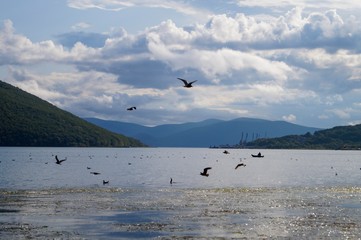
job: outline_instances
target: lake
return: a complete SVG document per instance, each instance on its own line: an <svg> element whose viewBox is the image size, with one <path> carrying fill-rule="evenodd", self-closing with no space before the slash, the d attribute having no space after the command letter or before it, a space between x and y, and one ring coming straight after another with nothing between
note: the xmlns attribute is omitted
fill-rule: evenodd
<svg viewBox="0 0 361 240"><path fill-rule="evenodd" d="M62 239L102 239L157 238L161 239L180 238L335 238L361 238L361 156L359 151L273 150L227 149L230 154L223 154L224 149L190 148L13 148L1 147L0 152L0 239ZM206 167L213 167L208 171L209 177L200 176L200 172ZM263 152L264 158L251 158L259 151ZM55 156L66 160L59 165L55 163ZM239 162L247 165L234 169ZM103 180L110 182L104 185ZM92 172L100 173L95 176ZM172 177L173 184L169 184Z"/></svg>

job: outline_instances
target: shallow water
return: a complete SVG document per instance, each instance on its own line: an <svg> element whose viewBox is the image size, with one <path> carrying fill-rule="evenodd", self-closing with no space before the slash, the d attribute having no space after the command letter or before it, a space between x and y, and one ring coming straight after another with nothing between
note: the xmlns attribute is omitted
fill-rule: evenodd
<svg viewBox="0 0 361 240"><path fill-rule="evenodd" d="M361 220L361 159L358 151L317 151L263 150L264 158L250 158L251 150L230 149L228 155L223 154L221 149L146 148L140 149L69 148L0 148L0 239L45 239L62 238L66 239L173 238L337 238L360 238ZM211 166L210 177L203 177L198 174L203 168ZM54 155L68 160L59 165L55 164ZM247 166L234 169L241 160ZM90 171L98 171L101 175L91 175ZM103 185L102 180L110 180L109 185ZM170 176L175 183L169 184Z"/></svg>

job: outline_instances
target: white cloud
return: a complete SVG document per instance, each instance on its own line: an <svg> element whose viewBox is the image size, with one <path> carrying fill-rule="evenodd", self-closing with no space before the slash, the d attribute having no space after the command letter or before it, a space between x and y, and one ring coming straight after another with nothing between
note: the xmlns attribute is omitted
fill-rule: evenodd
<svg viewBox="0 0 361 240"><path fill-rule="evenodd" d="M191 26L185 27L178 26L170 19L136 34L129 34L123 29L114 33L64 34L62 41L56 42L49 40L34 42L20 33L16 32L10 20L5 21L0 33L0 66L10 66L10 77L6 80L81 116L96 115L114 119L119 118L140 122L146 118L143 114L149 114L153 111L160 115L147 123L151 124L161 120L165 114L173 115L164 118L169 120L182 119L186 120L198 109L203 109L201 114L193 117L220 116L236 117L241 115L258 116L270 113L273 117L282 116L289 121L296 121L292 107L300 109L305 106L305 115L317 109L317 115L326 122L336 116L347 120L361 114L347 108L360 100L345 96L351 91L361 90L361 31L359 27L359 20L354 17L343 18L334 10L306 12L300 6L277 16L251 16L244 13L212 15L206 23L195 23ZM185 5L194 10L189 3L150 1L146 3L121 1L67 1L70 6L83 9L90 8L118 9L135 6L161 7L178 9ZM123 116L115 109L134 103L139 104L144 112L140 111L131 116ZM43 64L66 65L70 72L55 71L51 73L39 73L36 68L40 68ZM198 80L195 87L189 91L184 90L176 77L181 77ZM297 121L303 118L297 113ZM75 40L66 43L72 36ZM80 23L77 27L88 27Z"/></svg>
<svg viewBox="0 0 361 240"><path fill-rule="evenodd" d="M350 108L347 108L343 109L331 109L327 111L335 115L341 119L350 119L351 116L354 111L354 110Z"/></svg>
<svg viewBox="0 0 361 240"><path fill-rule="evenodd" d="M85 22L81 22L74 24L71 28L71 29L76 31L86 29L91 27L91 25Z"/></svg>
<svg viewBox="0 0 361 240"><path fill-rule="evenodd" d="M150 0L146 1L142 0L133 0L129 1L123 0L68 0L68 6L73 8L80 9L88 9L93 8L110 11L119 11L127 8L136 7L161 8L168 9L172 9L179 12L189 15L209 14L209 12L203 9L193 7L191 4L188 4L183 1L178 1L166 0L168 1L160 0Z"/></svg>
<svg viewBox="0 0 361 240"><path fill-rule="evenodd" d="M324 8L331 9L329 8L342 9L352 9L357 8L355 9L361 8L361 3L357 1L349 0L322 0L318 1L308 0L300 0L296 1L290 0L277 0L273 1L263 0L256 1L250 0L236 0L239 6L255 7L270 8L275 8L277 9L283 7L291 7L296 6L312 8L321 9L319 8Z"/></svg>
<svg viewBox="0 0 361 240"><path fill-rule="evenodd" d="M296 116L292 114L288 114L290 115L284 116L283 115L282 119L289 122L295 122L296 120Z"/></svg>

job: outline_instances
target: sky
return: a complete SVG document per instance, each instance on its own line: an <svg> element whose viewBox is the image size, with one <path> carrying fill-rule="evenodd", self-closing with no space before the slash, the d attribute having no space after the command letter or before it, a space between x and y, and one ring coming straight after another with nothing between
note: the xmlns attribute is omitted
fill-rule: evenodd
<svg viewBox="0 0 361 240"><path fill-rule="evenodd" d="M269 120L282 120L305 126L327 128L361 123L361 1L347 0L257 0L143 0L31 0L1 0L0 5L0 80L14 85L80 117L95 117L108 120L130 122L150 126L216 119L229 120L242 117L259 118ZM193 88L184 88L178 77L194 81ZM126 111L130 106L136 106L138 110Z"/></svg>

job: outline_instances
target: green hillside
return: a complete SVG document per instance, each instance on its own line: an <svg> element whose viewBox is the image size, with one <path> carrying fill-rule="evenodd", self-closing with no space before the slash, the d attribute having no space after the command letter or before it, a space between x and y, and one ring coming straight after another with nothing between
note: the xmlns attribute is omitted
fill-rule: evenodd
<svg viewBox="0 0 361 240"><path fill-rule="evenodd" d="M4 82L0 81L0 146L43 146L66 147L135 147L144 146L140 141L117 134L111 132L94 125L68 112L64 111L45 101L35 96Z"/></svg>
<svg viewBox="0 0 361 240"><path fill-rule="evenodd" d="M308 133L303 135L291 135L278 138L261 139L248 143L247 147L260 148L285 149L353 149L357 150L361 149L361 124L353 126L340 126L329 129L317 131L313 134Z"/></svg>

